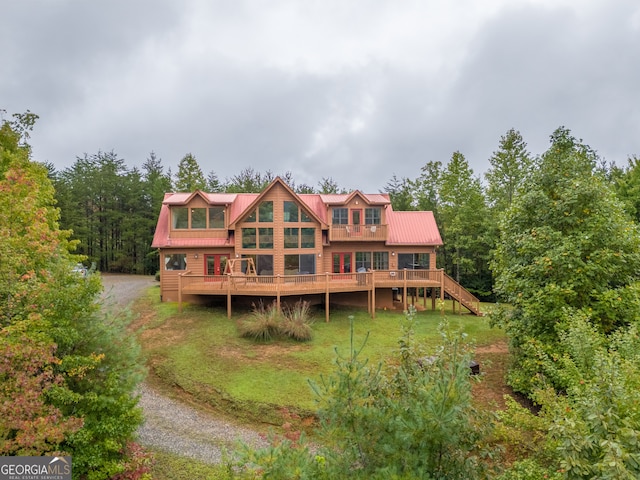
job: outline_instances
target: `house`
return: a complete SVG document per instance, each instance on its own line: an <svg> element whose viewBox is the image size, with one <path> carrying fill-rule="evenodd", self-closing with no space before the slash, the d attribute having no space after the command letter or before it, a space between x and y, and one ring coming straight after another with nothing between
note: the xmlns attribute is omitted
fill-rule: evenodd
<svg viewBox="0 0 640 480"><path fill-rule="evenodd" d="M166 193L160 212L152 246L159 249L161 300L166 301L189 302L205 302L215 297L226 302L229 317L233 306L260 298L275 301L279 309L281 301L303 299L324 305L328 321L330 304L365 305L374 318L376 308L401 306L406 310L409 295L415 303L415 292L421 292L426 307L427 291L431 296L432 306L446 294L475 314L480 314L479 301L436 266L436 249L442 242L433 213L428 211L394 212L388 194L365 194L357 190L347 194L296 194L279 176L260 193Z"/></svg>

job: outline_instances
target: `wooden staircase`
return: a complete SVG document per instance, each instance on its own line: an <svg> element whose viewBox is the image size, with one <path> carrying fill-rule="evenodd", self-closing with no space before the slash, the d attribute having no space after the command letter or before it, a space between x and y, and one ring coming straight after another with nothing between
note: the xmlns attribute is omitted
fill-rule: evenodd
<svg viewBox="0 0 640 480"><path fill-rule="evenodd" d="M472 294L450 276L443 272L444 278L444 289L445 293L458 302L464 307L470 311L473 315L480 316L484 315L480 308L480 300Z"/></svg>

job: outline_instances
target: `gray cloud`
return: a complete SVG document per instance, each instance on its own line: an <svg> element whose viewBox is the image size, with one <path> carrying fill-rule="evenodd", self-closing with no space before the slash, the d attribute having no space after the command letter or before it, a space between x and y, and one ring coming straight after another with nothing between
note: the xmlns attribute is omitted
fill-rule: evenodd
<svg viewBox="0 0 640 480"><path fill-rule="evenodd" d="M628 155L640 153L640 8L631 0L584 2L576 1L494 1L477 6L472 2L454 8L447 1L427 5L382 1L378 9L360 2L309 3L280 0L268 6L255 1L215 2L33 0L8 3L0 20L0 49L3 53L3 73L0 77L0 107L14 113L29 109L42 116L32 137L35 158L53 162L60 170L72 164L77 155L114 150L129 166L140 165L152 150L172 169L186 153L194 154L205 171L215 171L222 180L248 168L276 173L292 172L297 183L317 184L322 177L331 177L342 186L378 192L393 175L412 177L431 159L446 162L457 149L463 153L479 176L487 167L490 154L497 148L500 136L512 127L520 130L533 153L542 153L553 130L563 124L611 161L624 164Z"/></svg>

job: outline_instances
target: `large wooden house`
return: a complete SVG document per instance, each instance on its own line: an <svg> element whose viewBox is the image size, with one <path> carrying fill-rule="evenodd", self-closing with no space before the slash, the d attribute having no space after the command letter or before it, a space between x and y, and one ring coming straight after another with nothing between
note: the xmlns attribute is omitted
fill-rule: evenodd
<svg viewBox="0 0 640 480"><path fill-rule="evenodd" d="M376 308L406 308L409 299L414 303L421 294L426 307L428 294L434 309L437 298L451 297L474 314L480 314L478 300L436 266L436 248L443 244L432 211L395 212L387 194L365 194L357 190L349 194L296 194L281 178L277 178L259 194L245 193L166 193L160 213L152 246L159 249L161 299L167 301L188 302L206 302L214 297L226 302L229 317L234 305L262 300L276 302L279 308L282 301L303 299L324 305L328 321L330 304L365 305L374 317Z"/></svg>

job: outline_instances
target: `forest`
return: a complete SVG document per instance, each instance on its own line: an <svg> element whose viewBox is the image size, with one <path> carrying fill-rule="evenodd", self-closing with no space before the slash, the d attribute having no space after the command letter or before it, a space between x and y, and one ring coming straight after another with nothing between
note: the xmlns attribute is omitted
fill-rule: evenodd
<svg viewBox="0 0 640 480"><path fill-rule="evenodd" d="M93 265L101 272L144 274L155 274L159 264L157 253L150 247L162 200L165 192L202 190L209 192L260 192L276 175L272 171L260 172L248 167L229 179L220 180L214 170L205 174L194 155L187 154L180 160L177 171L173 174L152 151L140 168L130 166L114 152L99 152L77 158L71 167L58 171L50 164L46 165L55 190L55 196L60 213L60 228L73 231L73 238L78 241L77 253L86 256L87 267ZM412 178L391 176L382 191L390 195L394 210L430 210L434 212L444 243L438 254L437 265L484 301L495 301L494 280L489 267L490 258L499 240L499 224L501 216L511 205L517 189L535 169L540 156L528 151L526 142L517 130L511 129L500 138L490 160L490 167L483 175L475 174L462 152L455 151L447 161L429 161ZM627 213L637 221L640 216L640 166L638 157L629 158L626 165L606 164L593 151L594 169L616 193ZM280 176L298 193L341 193L346 191L330 177L320 179L315 187L296 183L291 172L278 172ZM562 134L569 136L571 132L561 126L550 138Z"/></svg>

